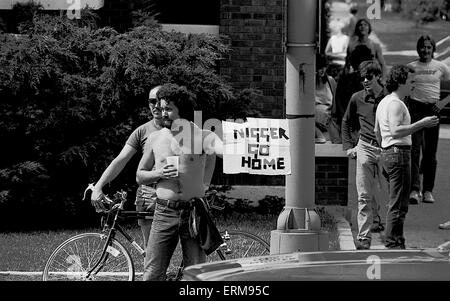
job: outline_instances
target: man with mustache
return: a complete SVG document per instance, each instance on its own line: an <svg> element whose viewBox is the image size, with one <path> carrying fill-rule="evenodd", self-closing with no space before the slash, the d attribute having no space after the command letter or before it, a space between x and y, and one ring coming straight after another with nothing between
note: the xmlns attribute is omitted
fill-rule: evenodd
<svg viewBox="0 0 450 301"><path fill-rule="evenodd" d="M179 240L181 241L184 267L191 265L206 262L206 251L196 235L193 235L192 221L193 207L194 202L203 197L211 179L215 164L215 154L222 155L222 142L216 135L209 131L204 131L192 123L195 103L193 95L185 87L174 84L164 84L158 92L161 105L164 128L151 134L145 147L144 154L139 164L136 177L138 184L145 184L157 182L156 190L157 198L153 223L147 247L147 254L149 258L144 267L144 281L165 280L167 269L174 251ZM178 168L172 164L168 164L169 157L177 156ZM222 242L215 241L211 249L215 249Z"/></svg>
<svg viewBox="0 0 450 301"><path fill-rule="evenodd" d="M343 148L351 159L356 158L356 186L358 194L358 211L357 218L358 226L357 243L356 245L357 249L370 249L371 241L371 231L379 231L383 230L379 213L379 199L382 194L379 174L380 166L379 160L381 149L376 139L374 131L375 117L376 106L387 93L381 83L381 77L382 73L381 66L375 61L365 61L360 64L359 68L362 82L364 89L353 94L348 105L342 121L342 128ZM359 129L359 138L356 146L353 141L351 133Z"/></svg>
<svg viewBox="0 0 450 301"><path fill-rule="evenodd" d="M152 119L148 122L140 126L134 130L127 140L123 148L119 154L110 164L105 170L98 181L95 185L91 195L91 202L97 210L101 210L103 206L101 200L104 195L102 190L105 185L115 179L125 167L132 157L137 153L143 153L144 146L150 134L162 128L162 117L159 100L157 98L157 93L161 86L157 86L150 91L148 99L149 108L151 113ZM140 185L137 190L136 195L136 201L135 203L137 211L154 210L155 200L155 189L149 185ZM152 220L139 219L138 223L141 227L144 243L146 247L150 232Z"/></svg>

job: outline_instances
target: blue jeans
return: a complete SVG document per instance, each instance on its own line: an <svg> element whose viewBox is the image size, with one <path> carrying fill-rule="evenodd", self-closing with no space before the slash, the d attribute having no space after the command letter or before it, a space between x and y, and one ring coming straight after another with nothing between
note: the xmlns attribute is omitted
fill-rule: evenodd
<svg viewBox="0 0 450 301"><path fill-rule="evenodd" d="M136 199L135 203L137 211L145 211L154 212L156 199L156 191L153 187L144 185L140 185L137 190L136 195ZM143 242L144 250L146 249L151 229L153 219L138 219L138 224L141 228L141 230L143 237ZM144 260L144 266L146 261Z"/></svg>
<svg viewBox="0 0 450 301"><path fill-rule="evenodd" d="M405 243L404 232L404 222L408 211L410 187L411 185L411 151L408 149L401 149L396 147L392 147L385 150L382 150L381 157L383 163L384 173L388 181L389 199L389 204L386 218L385 241L386 248L404 247Z"/></svg>
<svg viewBox="0 0 450 301"><path fill-rule="evenodd" d="M371 225L372 227L374 216L379 216L379 199L382 195L381 190L380 165L379 165L381 149L359 139L357 147L356 168L356 186L358 194L358 215L357 219L358 225L358 229L357 240L371 240Z"/></svg>
<svg viewBox="0 0 450 301"><path fill-rule="evenodd" d="M412 134L411 165L411 190L432 192L434 187L437 165L437 150L439 138L439 124L436 126L420 130ZM427 116L437 115L431 109L433 105L420 103L416 101L411 100L409 105L411 116L411 124ZM421 190L420 174L423 174L423 186Z"/></svg>
<svg viewBox="0 0 450 301"><path fill-rule="evenodd" d="M175 249L180 238L181 241L184 267L195 264L206 262L206 256L204 252L201 248L197 240L191 237L189 231L189 221L190 209L175 210L156 203L154 218L146 251L146 258L148 258L145 263L143 281L161 280L165 280L166 272Z"/></svg>

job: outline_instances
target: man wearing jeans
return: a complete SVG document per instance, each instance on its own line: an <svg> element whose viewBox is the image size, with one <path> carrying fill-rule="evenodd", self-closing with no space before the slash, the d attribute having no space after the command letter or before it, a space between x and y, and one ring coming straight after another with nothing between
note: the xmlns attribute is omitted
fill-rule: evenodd
<svg viewBox="0 0 450 301"><path fill-rule="evenodd" d="M162 125L161 111L157 95L160 86L156 86L149 92L148 103L151 115L151 120L135 129L129 137L121 151L105 170L95 185L91 197L91 202L97 209L101 209L102 205L101 200L103 196L103 187L108 183L114 180L121 172L136 153L143 153L144 146L150 134L161 129ZM155 204L155 189L150 185L140 185L137 190L136 195L136 210L141 211L153 211ZM144 248L147 244L150 232L152 221L151 219L139 219L138 223L141 228L143 238Z"/></svg>
<svg viewBox="0 0 450 301"><path fill-rule="evenodd" d="M386 83L386 87L389 93L379 104L376 111L375 132L378 142L382 145L381 158L383 164L384 172L389 184L389 203L386 220L385 242L385 246L390 249L405 249L404 227L404 223L408 208L411 183L411 134L419 130L437 125L439 121L437 116L428 116L412 124L409 112L404 102L404 98L410 95L412 88L414 70L410 67L403 65L394 65L388 75Z"/></svg>
<svg viewBox="0 0 450 301"><path fill-rule="evenodd" d="M158 93L161 104L163 123L164 128L150 135L144 149L144 153L137 170L137 181L139 185L157 182L156 191L157 196L155 212L146 253L149 258L144 267L144 280L165 280L167 269L179 239L181 243L183 256L183 263L185 267L191 265L206 262L206 251L202 246L197 236L193 235L192 222L192 200L204 197L205 191L205 184L209 184L214 168L215 154L222 155L222 143L213 133L200 129L193 123L188 121L193 120L194 107L193 96L186 88L175 84L167 84L162 86ZM169 157L177 156L178 168L169 162ZM200 148L195 147L199 143Z"/></svg>
<svg viewBox="0 0 450 301"><path fill-rule="evenodd" d="M379 206L377 198L382 197L379 173L379 159L381 150L374 133L375 113L376 107L378 103L386 94L385 90L380 81L382 71L380 65L375 61L365 61L360 64L359 69L364 89L353 94L348 105L342 121L342 133L343 147L350 159L356 158L356 186L358 194L358 214L357 220L358 224L357 245L357 249L369 249L371 244L371 231L378 231L382 230L381 222L379 214ZM351 132L359 130L359 138L356 146L353 141Z"/></svg>
<svg viewBox="0 0 450 301"><path fill-rule="evenodd" d="M443 63L432 58L437 47L434 41L429 35L422 35L417 42L417 51L420 59L414 61L409 64L415 71L415 85L409 101L409 109L411 116L413 122L427 116L437 115L440 112L436 105L440 100L440 81L450 79L450 68ZM437 160L436 156L437 152L439 137L439 123L437 126L416 132L412 136L412 176L411 174L412 187L410 195L410 204L418 204L421 200L425 203L435 203L432 193L434 187L437 164ZM421 186L420 174L423 175Z"/></svg>

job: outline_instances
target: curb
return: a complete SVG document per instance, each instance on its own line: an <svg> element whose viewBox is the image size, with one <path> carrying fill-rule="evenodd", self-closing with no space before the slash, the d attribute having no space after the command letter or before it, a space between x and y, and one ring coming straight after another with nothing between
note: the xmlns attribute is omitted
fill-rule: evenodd
<svg viewBox="0 0 450 301"><path fill-rule="evenodd" d="M332 215L336 222L336 226L338 234L339 250L357 250L355 245L352 230L349 221L354 214L350 208L344 207L328 207L327 211ZM372 233L372 240L371 249L375 250L379 250L386 249L383 242L382 235L379 233Z"/></svg>
<svg viewBox="0 0 450 301"><path fill-rule="evenodd" d="M354 243L354 240L350 225L346 216L352 213L347 207L333 206L326 206L326 210L332 215L336 222L336 226L338 235L339 250L356 250L356 247Z"/></svg>

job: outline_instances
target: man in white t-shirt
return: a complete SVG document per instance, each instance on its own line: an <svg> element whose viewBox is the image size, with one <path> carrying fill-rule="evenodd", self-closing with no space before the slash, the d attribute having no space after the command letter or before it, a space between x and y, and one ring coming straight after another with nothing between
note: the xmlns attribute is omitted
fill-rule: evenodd
<svg viewBox="0 0 450 301"><path fill-rule="evenodd" d="M407 64L415 70L415 82L414 87L409 104L409 109L413 123L414 122L426 116L436 115L439 111L435 105L440 99L440 81L450 79L450 68L443 63L433 59L433 56L436 49L436 45L433 39L427 35L423 35L418 39L417 48L419 59ZM412 159L410 204L418 204L421 200L425 203L434 203L434 198L432 192L434 186L437 164L436 156L439 137L439 123L434 127L418 131L412 135L412 148L411 155ZM420 174L423 174L423 184L421 188Z"/></svg>
<svg viewBox="0 0 450 301"><path fill-rule="evenodd" d="M390 94L383 98L379 104L376 111L375 126L374 130L379 144L382 148L381 155L381 160L383 164L384 173L389 184L389 204L386 219L385 242L385 246L390 249L405 249L405 241L403 228L408 209L409 201L411 161L411 134L421 129L436 126L439 121L437 116L428 116L412 124L409 112L404 102L405 97L409 96L413 87L413 76L414 70L410 67L403 65L394 65L388 75L386 83L386 88Z"/></svg>

